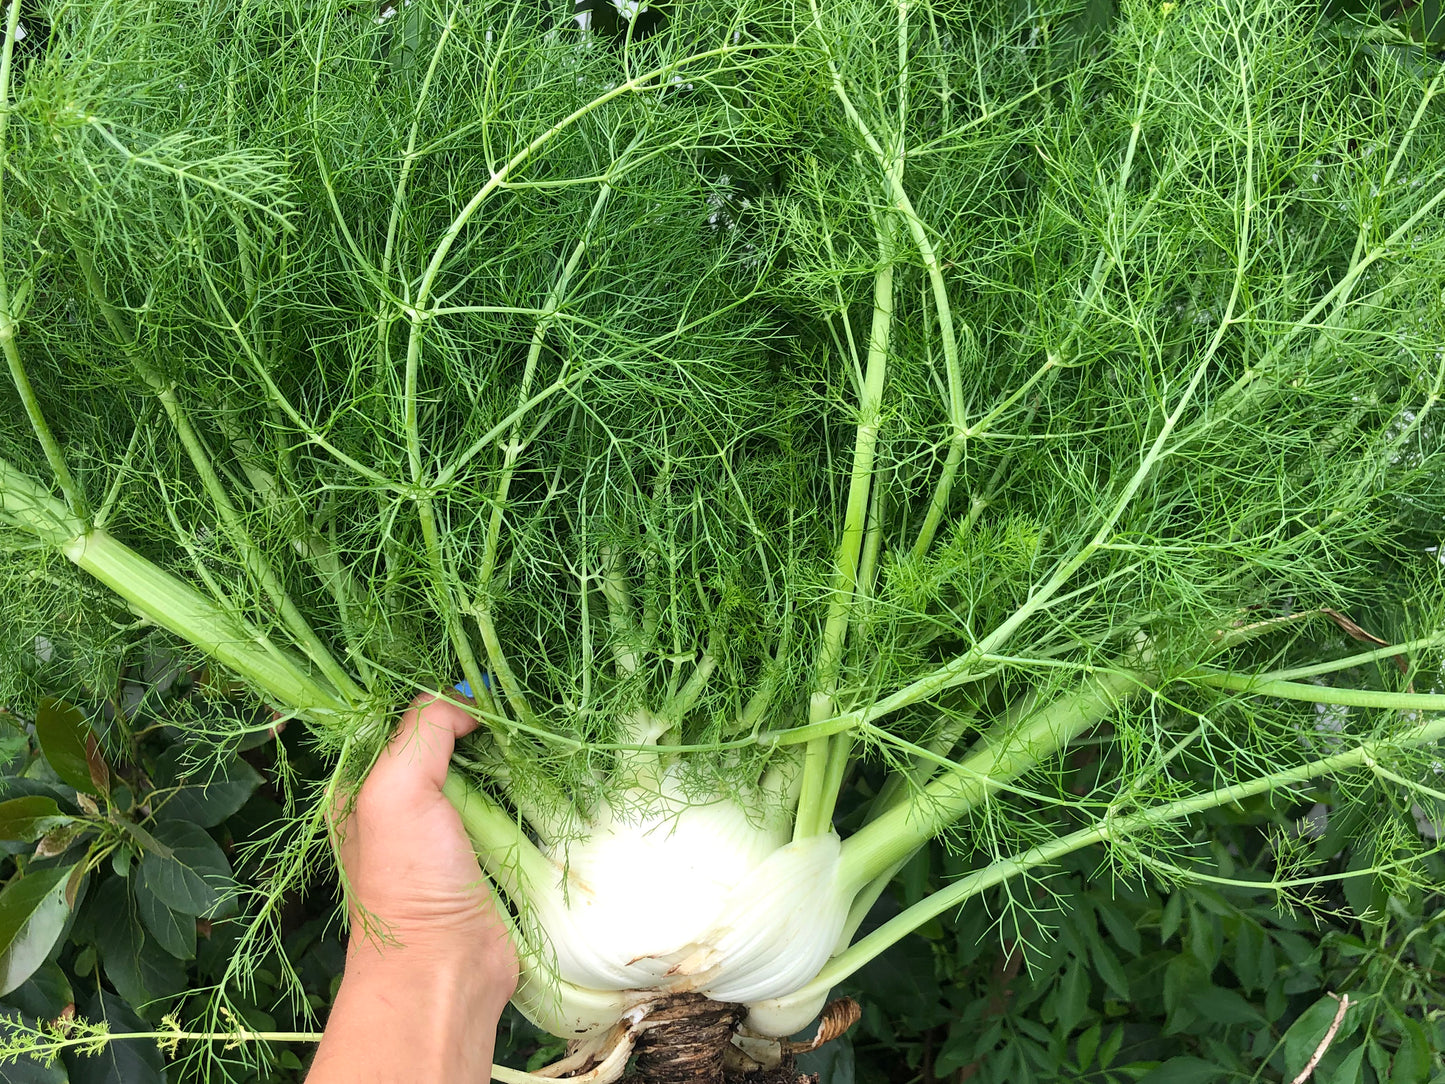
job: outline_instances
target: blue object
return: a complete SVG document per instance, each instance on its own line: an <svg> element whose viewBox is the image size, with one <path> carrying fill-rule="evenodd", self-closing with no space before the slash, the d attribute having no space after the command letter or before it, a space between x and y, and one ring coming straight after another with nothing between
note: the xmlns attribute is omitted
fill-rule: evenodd
<svg viewBox="0 0 1445 1084"><path fill-rule="evenodd" d="M468 698L474 698L473 690L469 682L465 679L455 685L454 688ZM490 691L491 687L491 682L488 674L482 673L481 678L484 689Z"/></svg>

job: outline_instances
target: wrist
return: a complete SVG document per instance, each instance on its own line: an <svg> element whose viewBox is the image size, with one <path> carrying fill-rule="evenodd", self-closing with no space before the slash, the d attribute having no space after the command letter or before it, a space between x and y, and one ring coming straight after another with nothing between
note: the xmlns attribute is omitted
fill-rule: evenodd
<svg viewBox="0 0 1445 1084"><path fill-rule="evenodd" d="M346 979L354 978L357 985L393 987L413 993L420 999L452 1005L476 1005L500 1009L513 994L517 980L517 966L503 935L484 940L412 933L392 933L385 936L369 935L354 929L347 948Z"/></svg>
<svg viewBox="0 0 1445 1084"><path fill-rule="evenodd" d="M516 984L516 970L508 954L489 946L452 942L432 944L423 938L385 941L355 933L349 945L344 976L309 1081L318 1084L380 1084L403 1080L438 1084L481 1083L490 1079L491 1057L498 1019Z"/></svg>

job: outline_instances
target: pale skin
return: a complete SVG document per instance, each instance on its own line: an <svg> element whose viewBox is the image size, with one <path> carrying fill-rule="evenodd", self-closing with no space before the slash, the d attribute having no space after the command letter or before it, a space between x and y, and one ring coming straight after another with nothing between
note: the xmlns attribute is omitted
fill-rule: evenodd
<svg viewBox="0 0 1445 1084"><path fill-rule="evenodd" d="M478 1084L489 1080L497 1022L517 983L517 957L456 811L440 791L456 739L473 729L476 722L460 707L427 695L414 701L358 793L350 816L336 827L341 861L348 882L351 934L343 979L306 1084L391 1084L395 1082Z"/></svg>

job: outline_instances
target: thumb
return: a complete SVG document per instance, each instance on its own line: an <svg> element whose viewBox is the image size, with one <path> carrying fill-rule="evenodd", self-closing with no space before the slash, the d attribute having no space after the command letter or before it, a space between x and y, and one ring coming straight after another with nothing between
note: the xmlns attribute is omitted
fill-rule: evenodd
<svg viewBox="0 0 1445 1084"><path fill-rule="evenodd" d="M445 778L456 740L475 729L477 722L470 714L456 704L443 699L437 694L428 693L417 697L403 714L399 725L380 754L366 783L424 785L440 789Z"/></svg>

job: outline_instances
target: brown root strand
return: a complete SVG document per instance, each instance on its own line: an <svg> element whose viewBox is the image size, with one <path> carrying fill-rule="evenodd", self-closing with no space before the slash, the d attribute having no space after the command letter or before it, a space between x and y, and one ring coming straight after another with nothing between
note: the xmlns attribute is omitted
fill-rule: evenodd
<svg viewBox="0 0 1445 1084"><path fill-rule="evenodd" d="M741 1005L716 1002L697 994L678 995L653 1010L647 1017L647 1031L638 1039L636 1065L638 1079L654 1084L723 1084L723 1057L735 1028L746 1012Z"/></svg>
<svg viewBox="0 0 1445 1084"><path fill-rule="evenodd" d="M653 1005L628 1033L636 1036L636 1080L651 1084L816 1084L816 1077L800 1076L794 1065L794 1054L813 1050L845 1033L860 1018L861 1008L850 998L837 999L824 1009L816 1036L808 1043L752 1038L746 1054L733 1046L734 1034L747 1012L744 1006L713 1001L700 994L677 994Z"/></svg>

